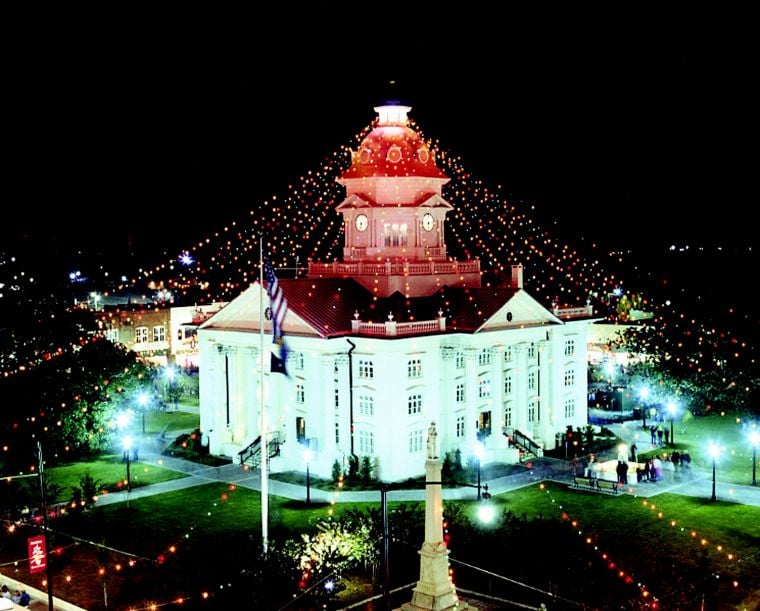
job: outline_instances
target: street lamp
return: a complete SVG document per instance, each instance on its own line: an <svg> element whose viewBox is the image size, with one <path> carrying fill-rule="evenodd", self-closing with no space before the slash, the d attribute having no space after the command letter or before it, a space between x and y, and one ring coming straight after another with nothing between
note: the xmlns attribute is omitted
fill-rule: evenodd
<svg viewBox="0 0 760 611"><path fill-rule="evenodd" d="M674 432L674 420L677 410L677 406L675 402L672 401L668 403L667 408L670 415L670 437L671 447L675 447Z"/></svg>
<svg viewBox="0 0 760 611"><path fill-rule="evenodd" d="M475 454L477 458L477 500L481 500L482 497L481 492L481 464L484 453L484 445L480 442L475 443Z"/></svg>
<svg viewBox="0 0 760 611"><path fill-rule="evenodd" d="M712 459L712 490L711 501L716 501L716 461L720 453L720 449L718 445L713 442L710 442L708 448L708 453Z"/></svg>
<svg viewBox="0 0 760 611"><path fill-rule="evenodd" d="M133 443L133 440L131 436L127 436L123 438L124 457L126 458L127 489L128 492L131 491L131 485L130 462L130 455Z"/></svg>
<svg viewBox="0 0 760 611"><path fill-rule="evenodd" d="M310 462L313 456L313 452L310 448L304 449L303 455L306 465L306 503L309 504L311 503L310 494Z"/></svg>
<svg viewBox="0 0 760 611"><path fill-rule="evenodd" d="M752 474L752 485L755 486L757 485L756 471L757 455L757 448L760 443L760 432L756 431L752 431L749 435L749 440L753 447Z"/></svg>
<svg viewBox="0 0 760 611"><path fill-rule="evenodd" d="M646 386L642 386L639 390L639 396L642 401L641 414L642 412L642 426L646 428L646 415L647 411L646 404L648 401L650 394L650 389Z"/></svg>
<svg viewBox="0 0 760 611"><path fill-rule="evenodd" d="M140 406L140 410L142 415L142 434L144 435L146 431L145 420L145 415L147 407L149 400L147 393L143 392L138 395L137 400L138 405Z"/></svg>

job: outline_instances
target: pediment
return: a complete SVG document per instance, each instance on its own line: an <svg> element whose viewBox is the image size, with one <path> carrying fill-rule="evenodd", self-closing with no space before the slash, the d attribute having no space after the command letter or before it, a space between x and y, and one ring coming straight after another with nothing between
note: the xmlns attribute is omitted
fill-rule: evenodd
<svg viewBox="0 0 760 611"><path fill-rule="evenodd" d="M527 293L523 290L519 290L477 329L476 332L513 328L554 324L563 324L561 320Z"/></svg>
<svg viewBox="0 0 760 611"><path fill-rule="evenodd" d="M357 194L351 194L342 201L335 209L336 211L340 211L348 209L356 209L372 207L373 203L368 199L363 198Z"/></svg>

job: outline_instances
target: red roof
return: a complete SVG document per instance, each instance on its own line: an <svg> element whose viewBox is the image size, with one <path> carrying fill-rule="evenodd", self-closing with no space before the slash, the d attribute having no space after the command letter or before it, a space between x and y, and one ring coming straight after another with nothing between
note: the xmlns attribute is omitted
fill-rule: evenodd
<svg viewBox="0 0 760 611"><path fill-rule="evenodd" d="M444 287L429 297L406 298L398 292L386 298L375 299L369 290L351 279L280 279L280 284L291 309L324 336L346 335L351 333L351 324L355 312L359 312L359 319L365 322L386 322L390 312L396 322L424 321L436 319L440 309L446 318L446 332L474 332L516 293L518 289L498 288L477 288L473 289Z"/></svg>
<svg viewBox="0 0 760 611"><path fill-rule="evenodd" d="M446 175L436 166L433 153L421 137L411 128L401 125L378 125L363 140L357 151L353 153L352 166L340 177L344 179L378 177L421 177L441 179L447 179Z"/></svg>

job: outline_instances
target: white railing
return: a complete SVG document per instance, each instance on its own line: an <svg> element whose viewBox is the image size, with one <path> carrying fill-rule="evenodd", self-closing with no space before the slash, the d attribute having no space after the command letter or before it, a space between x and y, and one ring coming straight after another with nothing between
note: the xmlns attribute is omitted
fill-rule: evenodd
<svg viewBox="0 0 760 611"><path fill-rule="evenodd" d="M360 335L366 335L382 337L390 337L404 335L411 335L428 333L443 332L446 330L446 323L445 316L437 319L422 321L406 322L398 323L394 321L390 321L383 323L366 322L358 320L352 320L352 333Z"/></svg>
<svg viewBox="0 0 760 611"><path fill-rule="evenodd" d="M349 263L337 262L329 263L309 262L309 277L369 275L377 276L406 275L424 275L447 274L476 273L480 271L479 261L470 261L440 262L432 261L411 263L407 262L361 262Z"/></svg>
<svg viewBox="0 0 760 611"><path fill-rule="evenodd" d="M441 324L438 319L434 320L398 323L396 329L397 335L406 335L436 332L440 330L445 330L445 320L443 320L443 329L441 329Z"/></svg>
<svg viewBox="0 0 760 611"><path fill-rule="evenodd" d="M569 308L564 308L556 307L553 309L553 313L560 318L570 318L592 316L593 314L593 308L590 304L586 306Z"/></svg>

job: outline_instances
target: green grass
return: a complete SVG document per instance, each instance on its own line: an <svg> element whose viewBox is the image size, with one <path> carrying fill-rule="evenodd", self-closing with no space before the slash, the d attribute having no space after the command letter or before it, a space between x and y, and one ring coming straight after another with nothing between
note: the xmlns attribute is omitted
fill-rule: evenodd
<svg viewBox="0 0 760 611"><path fill-rule="evenodd" d="M63 502L71 499L71 487L79 487L80 479L88 472L97 481L101 483L100 489L112 492L123 489L126 478L126 465L121 462L121 455L103 455L97 459L76 462L49 468L45 471L46 478L52 483L62 488L59 497L49 501L54 502ZM130 464L130 474L131 484L133 488L185 477L185 474L136 461Z"/></svg>
<svg viewBox="0 0 760 611"><path fill-rule="evenodd" d="M748 440L749 427L743 428L736 416L727 414L723 416L718 414L696 418L690 416L674 423L675 447L680 452L687 449L692 459L692 466L704 469L712 469L712 460L708 453L708 444L712 441L721 446L721 453L716 464L716 476L719 481L749 485L752 480L752 447ZM663 447L657 453L672 453L672 447ZM640 447L640 455L649 456L655 452L641 452L644 448ZM670 427L670 421L662 423L664 427Z"/></svg>
<svg viewBox="0 0 760 611"><path fill-rule="evenodd" d="M162 411L148 411L145 415L146 434L157 434L163 431L169 432L183 430L194 430L198 428L200 420L199 415L185 412L177 411L166 412ZM141 426L137 422L134 426Z"/></svg>
<svg viewBox="0 0 760 611"><path fill-rule="evenodd" d="M656 592L663 594L668 590L668 571L694 567L702 550L706 550L710 570L721 576L720 587L726 587L734 578L742 584L742 592L760 590L760 508L664 493L646 500L628 495L610 496L588 493L550 482L538 484L492 497L491 502L499 513L505 509L520 517L578 522L572 527L584 538L592 537L595 546L606 553L635 577L650 583ZM175 591L186 591L205 579L208 571L193 563L199 550L224 549L214 562L246 567L251 558L235 556L238 544L256 546L261 534L261 498L258 492L224 483L210 484L108 506L96 507L66 525L67 532L148 558L154 558L176 545L178 563L185 557L190 563L176 566L178 573L163 573L173 585L165 591L169 596ZM312 504L269 496L269 532L272 545L277 545L286 535L313 530L317 521L337 516L354 509L380 508L380 493L375 503ZM462 506L474 522L479 504L473 500L454 503ZM451 553L455 559L458 553L457 542L452 540ZM119 473L124 470L118 457L112 457ZM727 553L734 553L734 560L727 559ZM401 503L389 502L390 509ZM551 548L548 553L563 553Z"/></svg>
<svg viewBox="0 0 760 611"><path fill-rule="evenodd" d="M578 520L573 528L579 535L592 537L595 544L634 576L658 586L657 593L666 595L668 580L661 567L694 566L702 549L706 550L710 570L721 575L720 587L726 587L735 578L741 583L742 592L760 590L760 508L668 494L659 495L646 501L629 495L606 496L574 490L560 484L548 483L542 486L536 485L494 496L491 500L499 512L506 509L518 516L563 521ZM215 561L236 566L241 560L235 556L236 543L248 542L255 546L261 532L261 498L258 492L221 483L213 483L184 490L133 500L128 507L125 503L95 508L67 527L68 532L152 559L176 544L179 558L191 558L194 551L221 548L227 551ZM312 530L316 522L355 509L379 508L379 495L376 503L311 504L270 496L269 511L270 540L274 546L287 535ZM474 520L479 505L473 501L462 501L466 511ZM203 578L202 572L184 576L188 583L194 583ZM457 541L451 543L451 556L457 558ZM734 561L726 559L729 552L735 555ZM723 552L716 551L717 544L723 545ZM400 503L390 502L391 509Z"/></svg>

